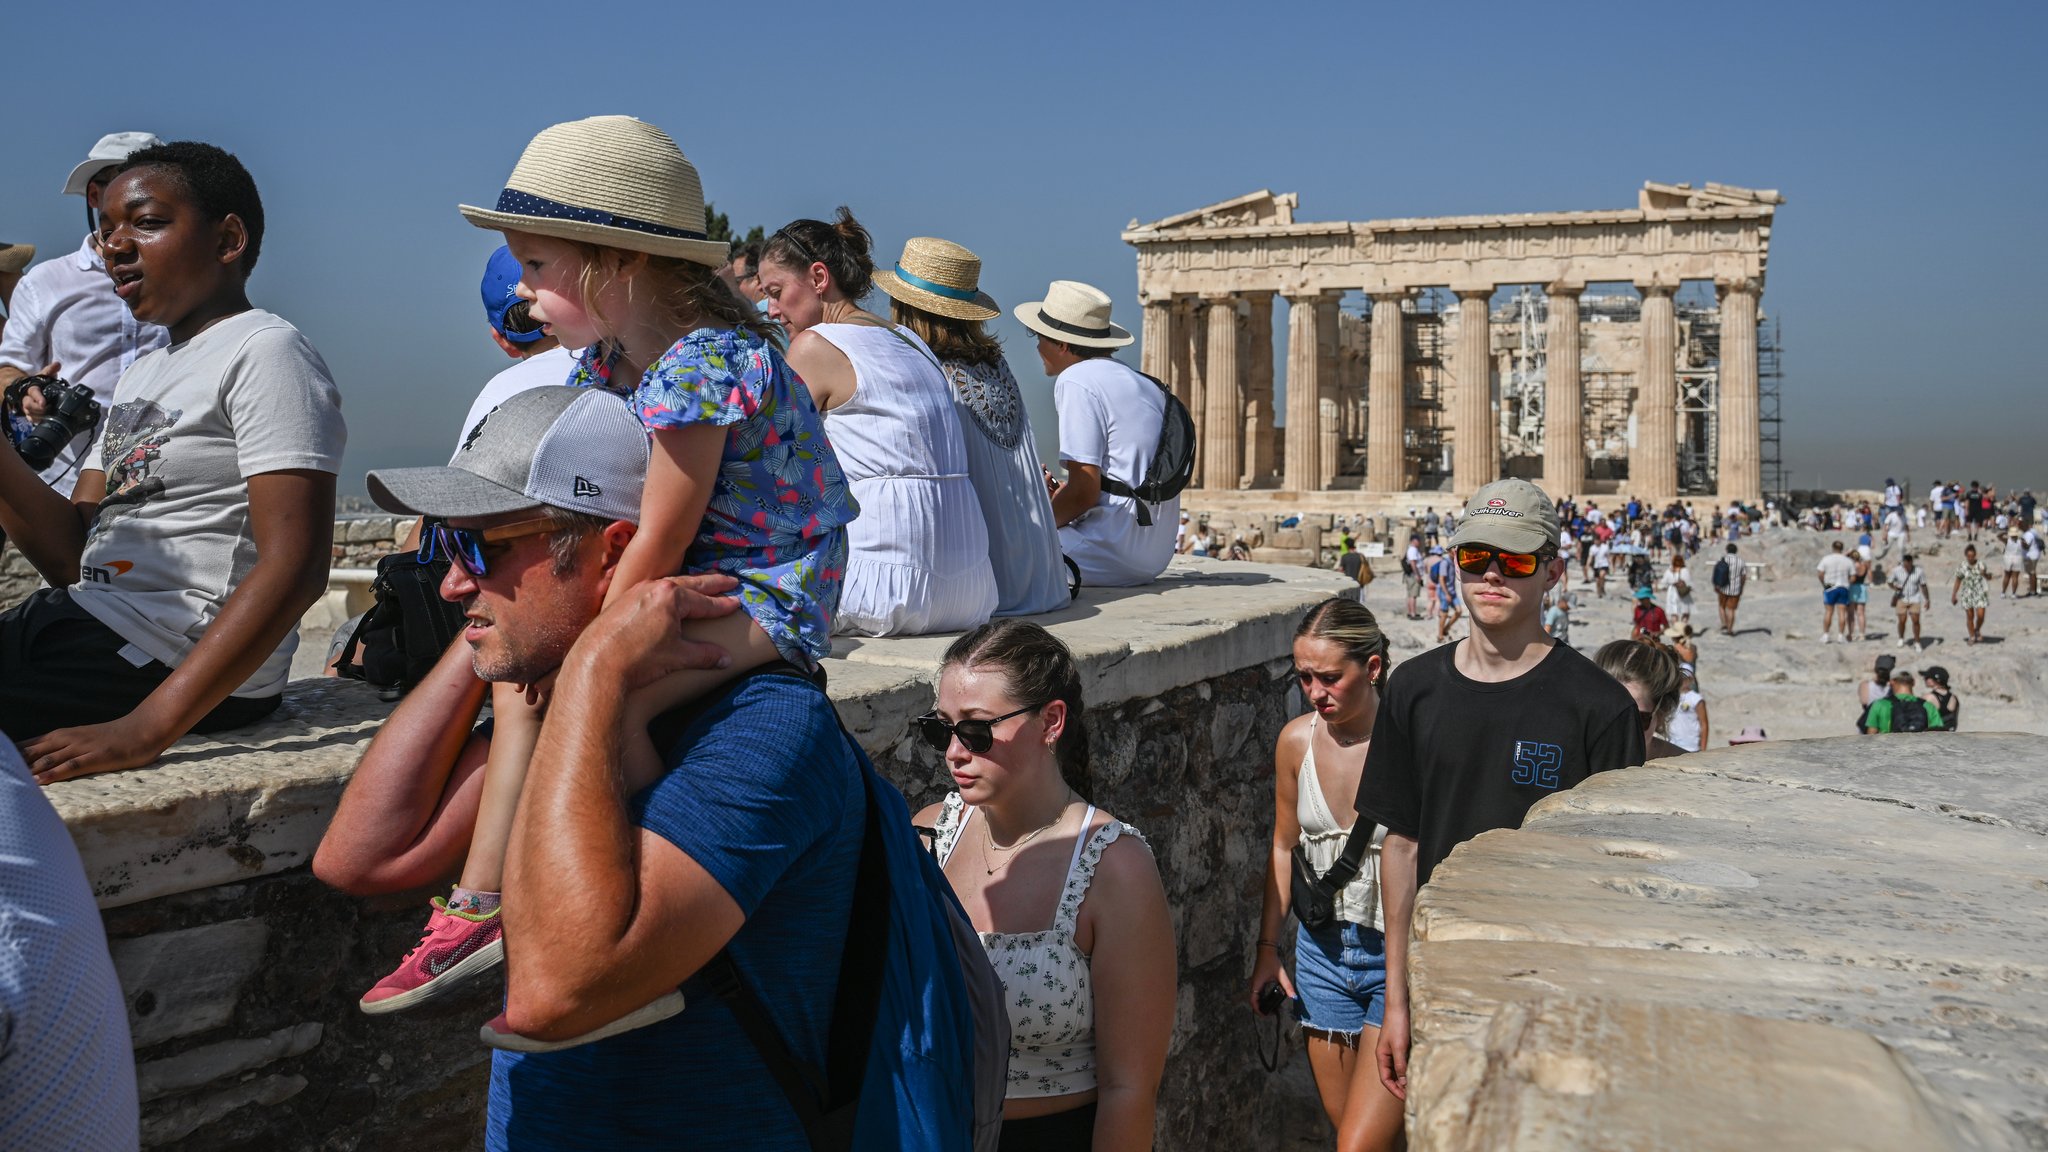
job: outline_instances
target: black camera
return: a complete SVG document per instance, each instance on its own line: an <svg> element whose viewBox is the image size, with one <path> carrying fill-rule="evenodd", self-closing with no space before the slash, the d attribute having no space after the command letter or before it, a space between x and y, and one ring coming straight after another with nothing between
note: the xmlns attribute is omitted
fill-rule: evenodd
<svg viewBox="0 0 2048 1152"><path fill-rule="evenodd" d="M1284 987L1277 981L1270 981L1259 992L1257 1002L1258 1013L1262 1016L1271 1016L1280 1010L1288 998Z"/></svg>
<svg viewBox="0 0 2048 1152"><path fill-rule="evenodd" d="M14 424L26 423L22 402L29 387L40 387L45 408L43 416L29 425L23 433L12 436L18 452L30 468L39 471L48 467L67 443L96 427L102 416L102 408L90 389L51 376L37 375L20 378L5 391L5 405L10 417L23 417Z"/></svg>

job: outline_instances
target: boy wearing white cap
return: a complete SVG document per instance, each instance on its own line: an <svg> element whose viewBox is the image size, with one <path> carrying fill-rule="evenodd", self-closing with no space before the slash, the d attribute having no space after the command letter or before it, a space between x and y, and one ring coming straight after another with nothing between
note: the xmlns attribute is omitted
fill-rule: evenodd
<svg viewBox="0 0 2048 1152"><path fill-rule="evenodd" d="M1167 393L1149 378L1113 358L1114 350L1134 342L1131 333L1110 321L1112 299L1099 289L1074 281L1053 281L1044 299L1020 304L1013 311L1017 319L1038 337L1037 348L1046 374L1055 377L1054 398L1059 424L1060 454L1068 480L1053 491L1053 510L1063 552L1078 570L1084 586L1129 586L1147 584L1161 573L1175 552L1180 499L1176 495L1156 505L1144 504L1130 492L1144 481L1157 453L1167 409Z"/></svg>
<svg viewBox="0 0 2048 1152"><path fill-rule="evenodd" d="M1626 689L1571 647L1545 635L1541 620L1543 597L1564 574L1554 505L1536 485L1510 478L1485 485L1474 495L1449 544L1454 574L1472 621L1469 638L1425 652L1394 670L1381 702L1356 801L1358 815L1386 827L1380 875L1386 928L1387 1006L1377 1054L1382 1081L1405 1099L1409 1030L1406 962L1415 893L1455 846L1487 830L1517 827L1532 804L1599 771L1642 764L1646 751L1634 701Z"/></svg>
<svg viewBox="0 0 2048 1152"><path fill-rule="evenodd" d="M138 320L119 296L90 234L75 253L31 267L15 286L4 331L0 333L0 391L33 374L56 375L90 389L104 411L112 406L115 382L140 356L168 344L167 329ZM135 151L162 143L154 134L122 131L104 136L67 178L63 194L84 196L90 229L101 206L100 197L120 165ZM71 495L79 476L80 464L97 435L97 428L77 434L40 473L44 480L63 495ZM29 387L22 399L20 416L31 423L43 415L41 388Z"/></svg>

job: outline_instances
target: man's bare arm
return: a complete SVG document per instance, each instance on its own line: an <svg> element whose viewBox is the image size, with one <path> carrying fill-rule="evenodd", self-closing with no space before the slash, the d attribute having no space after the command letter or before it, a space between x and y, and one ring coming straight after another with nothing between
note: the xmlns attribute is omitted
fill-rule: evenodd
<svg viewBox="0 0 2048 1152"><path fill-rule="evenodd" d="M313 860L313 871L324 883L359 896L427 887L455 873L467 852L475 822L489 740L471 734L488 686L474 674L469 646L459 641L450 646L426 677L408 693L370 742L347 787Z"/></svg>
<svg viewBox="0 0 2048 1152"><path fill-rule="evenodd" d="M1052 500L1055 524L1063 527L1096 506L1102 491L1102 470L1099 466L1071 461L1064 461L1068 481L1055 492Z"/></svg>

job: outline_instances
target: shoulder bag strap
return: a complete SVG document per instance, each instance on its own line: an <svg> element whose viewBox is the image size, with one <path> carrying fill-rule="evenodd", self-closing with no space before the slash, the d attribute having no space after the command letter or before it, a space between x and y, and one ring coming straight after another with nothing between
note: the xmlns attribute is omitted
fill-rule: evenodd
<svg viewBox="0 0 2048 1152"><path fill-rule="evenodd" d="M1342 889L1359 875L1377 825L1369 819L1361 817L1355 821L1342 852L1331 868L1320 877L1318 882L1334 892Z"/></svg>

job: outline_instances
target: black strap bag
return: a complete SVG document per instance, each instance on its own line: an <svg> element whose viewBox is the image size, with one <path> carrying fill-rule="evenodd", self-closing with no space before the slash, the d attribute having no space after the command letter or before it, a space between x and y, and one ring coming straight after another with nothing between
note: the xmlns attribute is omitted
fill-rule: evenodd
<svg viewBox="0 0 2048 1152"><path fill-rule="evenodd" d="M1297 843L1292 853L1291 903L1294 914L1302 925L1311 929L1320 929L1335 922L1336 897L1360 872L1376 828L1372 820L1360 819L1355 824L1338 859L1327 872L1318 875L1309 862L1302 846Z"/></svg>
<svg viewBox="0 0 2048 1152"><path fill-rule="evenodd" d="M1101 480L1101 489L1112 495L1135 498L1137 522L1148 527L1153 523L1151 508L1175 497L1193 481L1195 432L1192 419L1186 407L1163 382L1148 374L1139 374L1159 388L1165 402L1159 440L1142 481L1135 486L1104 473Z"/></svg>
<svg viewBox="0 0 2048 1152"><path fill-rule="evenodd" d="M372 586L377 601L355 627L334 667L338 676L361 680L381 689L384 699L394 699L424 678L465 626L462 606L440 598L439 588L450 567L446 558L422 564L415 550L403 550L380 559Z"/></svg>

